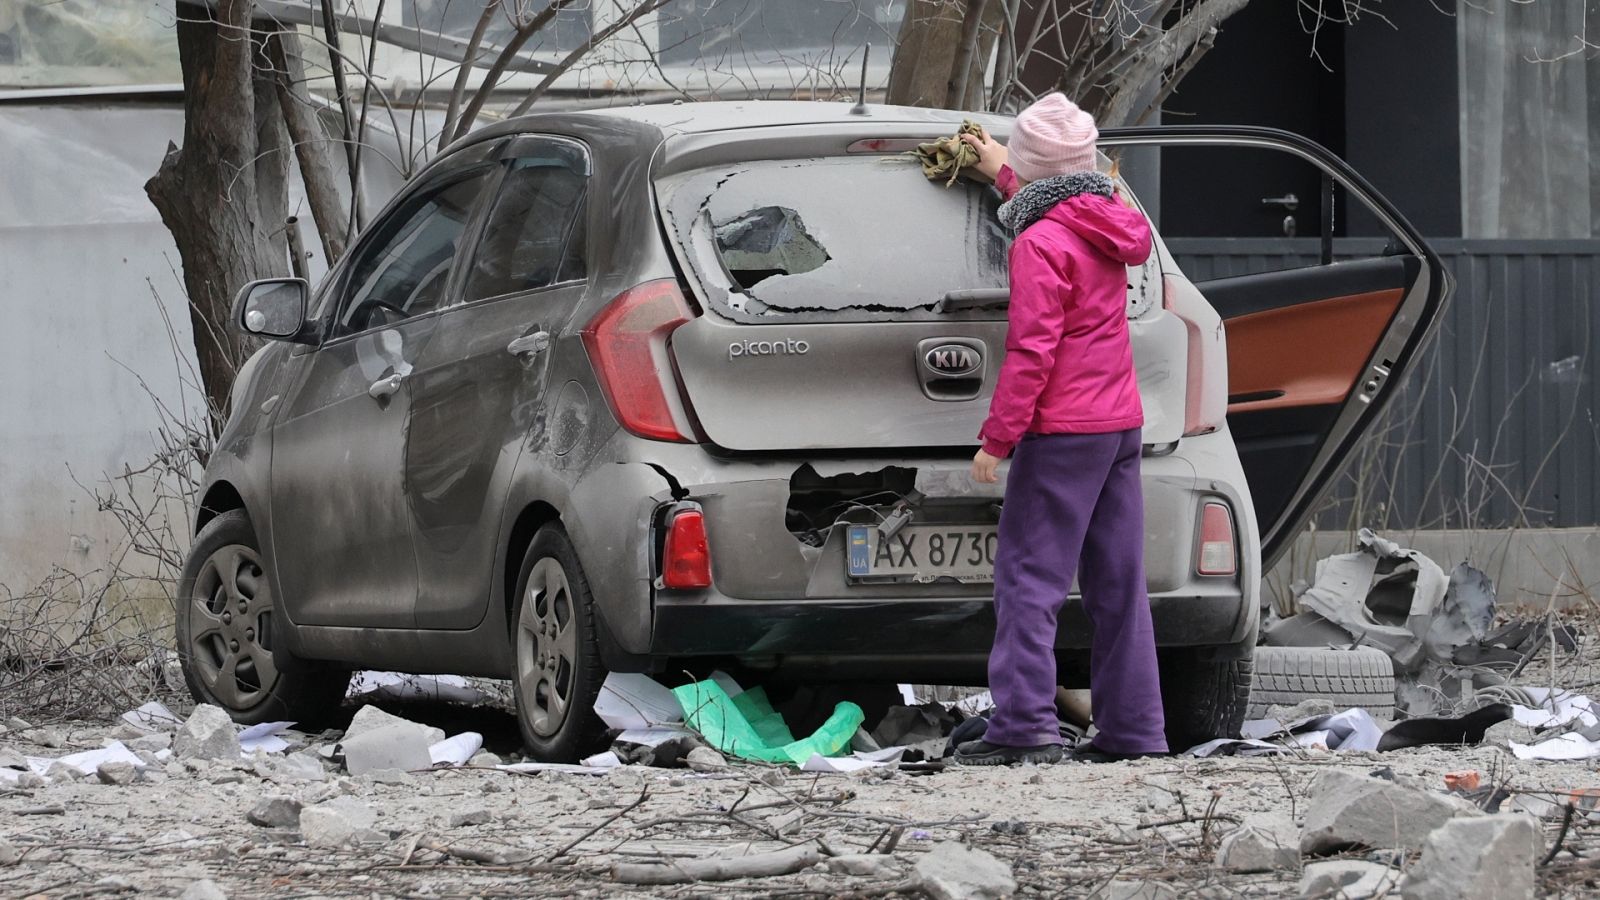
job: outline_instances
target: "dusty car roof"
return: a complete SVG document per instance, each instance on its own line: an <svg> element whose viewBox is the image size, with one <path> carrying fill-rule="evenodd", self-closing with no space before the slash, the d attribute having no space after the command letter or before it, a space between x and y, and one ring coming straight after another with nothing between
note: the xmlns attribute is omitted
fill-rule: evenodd
<svg viewBox="0 0 1600 900"><path fill-rule="evenodd" d="M540 127L553 121L625 121L658 128L664 132L699 133L745 128L836 123L958 123L967 118L983 121L1001 121L1002 117L986 114L937 109L868 104L868 115L855 115L850 112L854 104L842 102L774 101L744 100L740 101L679 102L531 114L507 120L492 127L495 132L514 132Z"/></svg>

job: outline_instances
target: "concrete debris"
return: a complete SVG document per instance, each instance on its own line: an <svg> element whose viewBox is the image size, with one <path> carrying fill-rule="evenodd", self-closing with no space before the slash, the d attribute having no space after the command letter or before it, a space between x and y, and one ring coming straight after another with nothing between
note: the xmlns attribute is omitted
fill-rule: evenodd
<svg viewBox="0 0 1600 900"><path fill-rule="evenodd" d="M24 730L20 737L25 741L53 749L59 749L67 746L67 737L57 729L42 728Z"/></svg>
<svg viewBox="0 0 1600 900"><path fill-rule="evenodd" d="M1311 900L1364 900L1392 895L1400 880L1400 872L1385 866L1357 860L1334 860L1308 863L1299 886L1299 897Z"/></svg>
<svg viewBox="0 0 1600 900"><path fill-rule="evenodd" d="M95 890L85 893L117 893L134 892L138 889L129 879L116 875L109 875L95 881L92 886Z"/></svg>
<svg viewBox="0 0 1600 900"><path fill-rule="evenodd" d="M108 761L99 765L96 770L96 775L101 783L116 785L127 785L133 783L139 772L133 764L123 761Z"/></svg>
<svg viewBox="0 0 1600 900"><path fill-rule="evenodd" d="M432 766L429 750L430 736L426 728L418 724L401 720L362 731L352 736L347 734L342 744L347 772L357 775L382 769L425 770Z"/></svg>
<svg viewBox="0 0 1600 900"><path fill-rule="evenodd" d="M504 764L504 760L499 755L486 751L480 751L471 758L467 764L473 767L497 767Z"/></svg>
<svg viewBox="0 0 1600 900"><path fill-rule="evenodd" d="M1402 891L1405 900L1530 900L1535 896L1537 862L1542 854L1542 834L1533 819L1518 815L1496 815L1448 821L1429 834L1420 859L1410 872Z"/></svg>
<svg viewBox="0 0 1600 900"><path fill-rule="evenodd" d="M827 869L832 873L855 876L883 878L899 876L899 869L891 855L875 854L850 854L833 857L826 860Z"/></svg>
<svg viewBox="0 0 1600 900"><path fill-rule="evenodd" d="M21 770L30 769L26 758L20 753L5 747L0 747L0 768L7 768Z"/></svg>
<svg viewBox="0 0 1600 900"><path fill-rule="evenodd" d="M329 776L319 756L311 751L303 751L283 756L259 756L254 763L254 769L257 775L275 784L311 783L325 781Z"/></svg>
<svg viewBox="0 0 1600 900"><path fill-rule="evenodd" d="M6 720L5 727L10 731L25 731L33 727L29 722L17 717L11 717Z"/></svg>
<svg viewBox="0 0 1600 900"><path fill-rule="evenodd" d="M1090 895L1090 900L1177 900L1177 892L1171 887L1163 883L1150 881L1140 882L1114 879L1101 887Z"/></svg>
<svg viewBox="0 0 1600 900"><path fill-rule="evenodd" d="M1216 865L1224 869L1235 872L1264 872L1295 868L1299 862L1299 852L1294 842L1282 840L1277 836L1252 826L1245 826L1234 831L1223 838L1216 859Z"/></svg>
<svg viewBox="0 0 1600 900"><path fill-rule="evenodd" d="M303 806L301 802L291 797L279 795L262 798L246 815L246 820L258 827L286 829L298 827Z"/></svg>
<svg viewBox="0 0 1600 900"><path fill-rule="evenodd" d="M48 783L44 777L32 771L28 771L20 774L14 783L15 787L26 790L36 789L45 787Z"/></svg>
<svg viewBox="0 0 1600 900"><path fill-rule="evenodd" d="M915 870L919 886L935 900L993 900L1012 896L1018 888L1008 865L985 851L946 841L938 844L916 862Z"/></svg>
<svg viewBox="0 0 1600 900"><path fill-rule="evenodd" d="M478 807L451 815L449 821L450 827L459 827L483 825L491 822L491 813L485 808Z"/></svg>
<svg viewBox="0 0 1600 900"><path fill-rule="evenodd" d="M414 785L417 779L408 772L400 769L379 769L364 774L360 777L363 783L390 785L393 786Z"/></svg>
<svg viewBox="0 0 1600 900"><path fill-rule="evenodd" d="M170 749L173 742L172 733L162 732L150 734L142 734L127 741L127 746L136 752L142 751L156 753L165 750Z"/></svg>
<svg viewBox="0 0 1600 900"><path fill-rule="evenodd" d="M174 754L181 759L235 760L240 757L241 751L237 730L232 720L224 710L208 704L201 704L196 707L177 734L172 747Z"/></svg>
<svg viewBox="0 0 1600 900"><path fill-rule="evenodd" d="M687 765L696 772L713 772L728 769L728 763L725 757L717 751L709 747L697 747L689 752L685 758Z"/></svg>
<svg viewBox="0 0 1600 900"><path fill-rule="evenodd" d="M1311 804L1306 815L1300 843L1301 853L1308 855L1323 855L1342 851L1350 847L1419 849L1433 830L1453 818L1482 815L1477 808L1459 799L1403 786L1386 780L1334 770L1320 774L1311 786Z"/></svg>
<svg viewBox="0 0 1600 900"><path fill-rule="evenodd" d="M208 879L203 879L188 886L180 896L180 900L227 900L227 895L219 885Z"/></svg>
<svg viewBox="0 0 1600 900"><path fill-rule="evenodd" d="M430 745L446 739L446 733L441 729L426 726L388 713L377 707L368 705L358 709L344 735L344 741L383 727L398 725L405 725L424 730L425 744Z"/></svg>
<svg viewBox="0 0 1600 900"><path fill-rule="evenodd" d="M305 807L300 811L299 824L301 834L306 843L313 847L336 848L351 844L383 839L382 835L372 831L378 816L374 810L348 797L339 797L321 804Z"/></svg>
<svg viewBox="0 0 1600 900"><path fill-rule="evenodd" d="M20 862L23 854L13 845L3 840L0 840L0 867L6 867L13 866Z"/></svg>
<svg viewBox="0 0 1600 900"><path fill-rule="evenodd" d="M69 782L82 780L86 777L86 773L71 764L58 760L51 763L45 773L45 777L52 782Z"/></svg>

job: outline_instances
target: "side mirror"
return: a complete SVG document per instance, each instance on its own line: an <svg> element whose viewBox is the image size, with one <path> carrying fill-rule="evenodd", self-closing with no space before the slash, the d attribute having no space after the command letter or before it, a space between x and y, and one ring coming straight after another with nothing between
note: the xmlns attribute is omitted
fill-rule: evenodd
<svg viewBox="0 0 1600 900"><path fill-rule="evenodd" d="M253 281L240 290L235 302L235 323L247 334L276 340L305 341L306 324L309 290L307 282L297 278L279 278Z"/></svg>

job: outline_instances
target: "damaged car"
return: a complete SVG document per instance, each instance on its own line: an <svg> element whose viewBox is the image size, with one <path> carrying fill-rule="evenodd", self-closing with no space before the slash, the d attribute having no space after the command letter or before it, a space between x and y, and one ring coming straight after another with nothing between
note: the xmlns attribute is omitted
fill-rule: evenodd
<svg viewBox="0 0 1600 900"><path fill-rule="evenodd" d="M947 110L750 101L527 115L478 130L432 161L370 225L315 291L291 278L249 284L236 303L237 326L268 341L238 376L227 425L207 466L195 541L183 574L176 632L191 692L243 721L314 721L341 701L352 668L511 678L524 739L538 759L575 760L603 737L593 705L607 672L693 673L720 667L766 683L887 682L981 684L994 628L991 595L1001 488L973 483L966 471L1005 350L1007 243L994 190L971 182L931 186L904 152L955 130L965 116ZM1450 288L1438 259L1392 206L1328 151L1293 135L1252 128L1146 128L1105 131L1102 149L1176 145L1269 148L1308 161L1394 235L1383 256L1194 285L1158 236L1149 259L1128 269L1127 313L1144 407L1145 560L1173 744L1237 732L1248 702L1263 569L1279 554L1415 357ZM1076 598L1062 612L1056 642L1063 685L1086 685L1090 627ZM1010 119L977 117L1003 140Z"/></svg>

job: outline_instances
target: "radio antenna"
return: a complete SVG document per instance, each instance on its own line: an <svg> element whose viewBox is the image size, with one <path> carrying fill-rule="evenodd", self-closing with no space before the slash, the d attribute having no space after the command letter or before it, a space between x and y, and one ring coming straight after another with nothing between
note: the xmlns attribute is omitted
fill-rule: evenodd
<svg viewBox="0 0 1600 900"><path fill-rule="evenodd" d="M870 56L871 45L869 41L864 45L859 88L858 102L849 112L854 115L869 115L865 101L868 60Z"/></svg>

